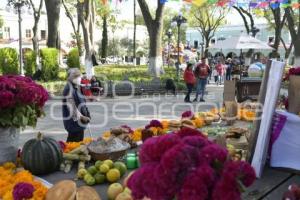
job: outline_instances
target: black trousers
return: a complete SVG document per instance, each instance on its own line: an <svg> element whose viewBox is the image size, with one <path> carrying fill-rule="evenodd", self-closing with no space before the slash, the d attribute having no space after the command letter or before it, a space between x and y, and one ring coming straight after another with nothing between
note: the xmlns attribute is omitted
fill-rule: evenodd
<svg viewBox="0 0 300 200"><path fill-rule="evenodd" d="M67 142L79 142L83 141L84 137L84 130L74 133L75 132L70 133L72 132L68 132Z"/></svg>
<svg viewBox="0 0 300 200"><path fill-rule="evenodd" d="M192 84L187 83L186 85L187 87L187 93L185 97L184 101L190 101L190 95L192 92L194 85Z"/></svg>

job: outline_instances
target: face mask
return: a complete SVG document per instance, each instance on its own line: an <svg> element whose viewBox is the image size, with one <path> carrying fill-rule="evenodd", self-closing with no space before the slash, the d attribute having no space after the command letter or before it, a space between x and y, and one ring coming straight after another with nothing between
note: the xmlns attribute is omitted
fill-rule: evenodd
<svg viewBox="0 0 300 200"><path fill-rule="evenodd" d="M81 77L80 76L74 79L73 80L72 82L76 85L80 85L81 83Z"/></svg>

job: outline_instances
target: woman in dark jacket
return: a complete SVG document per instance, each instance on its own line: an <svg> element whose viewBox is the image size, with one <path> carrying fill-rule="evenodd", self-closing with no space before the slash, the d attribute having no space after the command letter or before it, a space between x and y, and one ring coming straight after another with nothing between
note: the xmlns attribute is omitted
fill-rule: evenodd
<svg viewBox="0 0 300 200"><path fill-rule="evenodd" d="M90 121L90 114L86 105L86 101L80 90L81 75L80 70L76 68L71 68L68 73L68 81L64 89L63 94L64 97L63 102L62 110L64 126L68 134L67 142L79 142L83 140L84 136L84 131L87 125Z"/></svg>

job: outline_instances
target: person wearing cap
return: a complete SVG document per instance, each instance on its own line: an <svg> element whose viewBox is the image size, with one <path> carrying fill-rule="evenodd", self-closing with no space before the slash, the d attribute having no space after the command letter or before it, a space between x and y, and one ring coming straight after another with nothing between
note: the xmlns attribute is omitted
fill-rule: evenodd
<svg viewBox="0 0 300 200"><path fill-rule="evenodd" d="M88 109L86 105L86 101L80 90L81 76L80 70L76 68L71 68L68 72L68 81L64 89L63 94L64 98L63 99L63 103L62 110L64 127L68 133L67 142L79 142L83 140L84 136L84 131L87 125L90 121L90 114Z"/></svg>

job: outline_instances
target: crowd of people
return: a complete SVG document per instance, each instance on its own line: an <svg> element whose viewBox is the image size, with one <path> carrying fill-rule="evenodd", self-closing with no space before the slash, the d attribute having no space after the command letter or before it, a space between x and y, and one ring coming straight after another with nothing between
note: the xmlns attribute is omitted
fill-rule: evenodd
<svg viewBox="0 0 300 200"><path fill-rule="evenodd" d="M91 101L92 101L96 98L93 98L99 96L103 92L103 88L100 81L94 76L93 75L91 79L88 79L85 73L84 73L82 77L80 87L81 87L81 91L84 96Z"/></svg>
<svg viewBox="0 0 300 200"><path fill-rule="evenodd" d="M234 69L235 64L233 60L229 58L225 61L222 59L213 60L210 65L207 62L207 58L203 57L200 62L195 65L188 63L186 68L184 72L184 80L186 84L187 89L187 93L184 100L186 102L191 102L190 97L194 87L196 88L196 93L195 98L192 102L197 102L200 95L200 102L205 102L204 97L205 93L206 85L210 83L213 76L214 81L213 82L217 85L222 85L224 82L224 80L231 80Z"/></svg>

